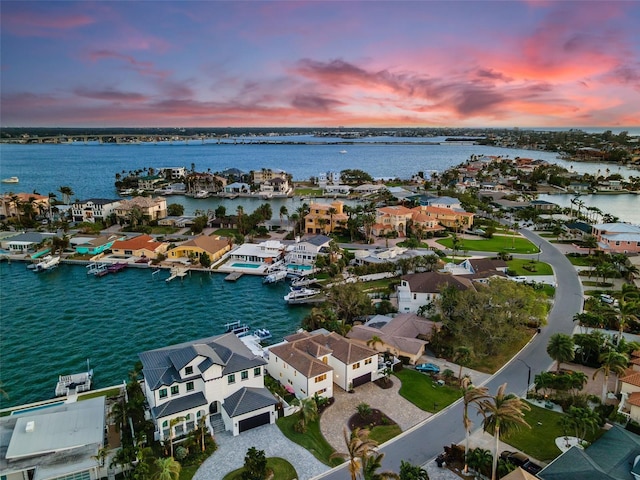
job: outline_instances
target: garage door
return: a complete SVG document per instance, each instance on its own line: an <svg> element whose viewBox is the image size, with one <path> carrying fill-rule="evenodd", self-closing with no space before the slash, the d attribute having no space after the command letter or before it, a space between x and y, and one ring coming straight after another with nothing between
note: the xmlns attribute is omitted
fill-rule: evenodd
<svg viewBox="0 0 640 480"><path fill-rule="evenodd" d="M353 387L356 387L362 385L371 381L371 373L367 373L367 374L361 376L353 379L352 383Z"/></svg>
<svg viewBox="0 0 640 480"><path fill-rule="evenodd" d="M239 432L241 433L256 427L270 423L270 412L266 412L253 417L249 418L239 421Z"/></svg>

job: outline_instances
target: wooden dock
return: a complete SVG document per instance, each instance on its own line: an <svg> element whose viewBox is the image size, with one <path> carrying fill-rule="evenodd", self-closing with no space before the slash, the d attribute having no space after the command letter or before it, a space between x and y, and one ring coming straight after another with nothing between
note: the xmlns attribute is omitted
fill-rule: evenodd
<svg viewBox="0 0 640 480"><path fill-rule="evenodd" d="M226 276L224 280L227 281L235 281L239 279L243 274L242 272L231 272L230 274Z"/></svg>

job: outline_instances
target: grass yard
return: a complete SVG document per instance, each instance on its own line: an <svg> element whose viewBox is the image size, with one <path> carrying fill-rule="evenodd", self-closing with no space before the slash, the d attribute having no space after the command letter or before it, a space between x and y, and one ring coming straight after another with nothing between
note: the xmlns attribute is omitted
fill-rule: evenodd
<svg viewBox="0 0 640 480"><path fill-rule="evenodd" d="M383 426L376 426L370 431L369 438L375 441L380 445L400 434L402 432L401 428L397 425L387 425Z"/></svg>
<svg viewBox="0 0 640 480"><path fill-rule="evenodd" d="M169 235L175 233L181 229L169 226L155 226L151 228L151 233L155 235Z"/></svg>
<svg viewBox="0 0 640 480"><path fill-rule="evenodd" d="M402 383L399 393L402 397L406 399L421 409L428 412L435 413L445 408L462 396L459 389L446 386L439 386L434 379L427 375L414 370L406 368L394 373Z"/></svg>
<svg viewBox="0 0 640 480"><path fill-rule="evenodd" d="M108 397L118 397L121 392L121 387L116 387L108 390L94 391L86 394L82 394L78 396L78 401L82 401L103 396Z"/></svg>
<svg viewBox="0 0 640 480"><path fill-rule="evenodd" d="M514 271L516 275L520 276L547 275L553 275L553 270L550 265L542 262L534 261L527 259L514 259L507 262L508 268ZM524 266L533 268L536 271L529 270Z"/></svg>
<svg viewBox="0 0 640 480"><path fill-rule="evenodd" d="M295 190L295 195L302 196L319 196L323 193L322 189L314 188L296 187Z"/></svg>
<svg viewBox="0 0 640 480"><path fill-rule="evenodd" d="M502 440L534 458L543 462L547 463L557 457L561 452L555 444L555 438L565 435L559 422L563 414L554 411L529 404L531 407L531 411L525 413L525 418L531 428L522 428L506 438L502 438Z"/></svg>
<svg viewBox="0 0 640 480"><path fill-rule="evenodd" d="M271 478L282 480L293 480L298 478L297 473L292 465L285 459L277 457L267 457L267 470L273 471L273 475ZM244 467L227 474L223 478L223 480L241 480ZM181 475L180 480L184 480Z"/></svg>
<svg viewBox="0 0 640 480"><path fill-rule="evenodd" d="M330 456L335 451L325 439L320 431L319 422L317 421L310 423L306 433L300 433L295 431L294 426L299 420L299 415L289 415L291 416L279 418L276 423L282 432L288 439L301 446L310 452L321 462L332 467L341 464L342 460L335 458L330 460Z"/></svg>
<svg viewBox="0 0 640 480"><path fill-rule="evenodd" d="M225 237L232 237L239 232L238 231L237 229L217 229L211 234L213 235L217 235Z"/></svg>
<svg viewBox="0 0 640 480"><path fill-rule="evenodd" d="M593 263L593 259L587 256L580 256L566 255L567 258L573 266L591 266Z"/></svg>
<svg viewBox="0 0 640 480"><path fill-rule="evenodd" d="M182 466L179 476L179 480L191 480L195 474L199 467L199 465L192 465L188 466Z"/></svg>
<svg viewBox="0 0 640 480"><path fill-rule="evenodd" d="M499 236L495 236L490 239L482 239L476 240L462 239L460 242L459 251L473 251L498 252L505 251L509 253L517 253L521 254L534 253L539 253L538 247L524 237ZM453 242L451 238L447 238L436 241L440 244L449 249L453 248Z"/></svg>

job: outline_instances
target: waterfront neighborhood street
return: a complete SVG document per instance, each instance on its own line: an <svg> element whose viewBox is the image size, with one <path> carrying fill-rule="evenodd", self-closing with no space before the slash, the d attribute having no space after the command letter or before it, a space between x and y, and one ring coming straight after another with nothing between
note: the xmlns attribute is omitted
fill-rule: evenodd
<svg viewBox="0 0 640 480"><path fill-rule="evenodd" d="M551 264L555 273L557 286L554 303L549 315L548 324L504 367L482 384L493 394L502 383L507 383L508 391L521 395L526 393L530 368L532 380L534 375L549 368L553 362L545 350L550 336L558 332L571 334L574 328L572 317L582 309L582 286L575 269L564 255L550 243L538 235L527 230L522 230L522 234L537 245L542 245L541 261ZM383 445L379 450L384 453L383 470L398 471L402 460L415 464L424 465L442 452L444 446L461 442L464 438L464 429L462 423L463 402L459 400L448 408L429 418ZM345 464L317 477L318 479L341 480L349 478Z"/></svg>

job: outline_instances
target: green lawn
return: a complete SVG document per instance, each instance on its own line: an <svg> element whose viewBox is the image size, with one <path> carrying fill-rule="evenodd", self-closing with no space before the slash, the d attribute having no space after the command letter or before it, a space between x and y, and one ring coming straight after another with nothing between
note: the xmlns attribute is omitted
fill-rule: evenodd
<svg viewBox="0 0 640 480"><path fill-rule="evenodd" d="M85 394L78 395L78 401L88 400L89 399L103 396L110 397L115 397L119 396L121 391L120 386L112 389L101 391L96 391Z"/></svg>
<svg viewBox="0 0 640 480"><path fill-rule="evenodd" d="M212 235L217 235L225 237L232 237L239 232L238 231L237 229L218 229L214 231Z"/></svg>
<svg viewBox="0 0 640 480"><path fill-rule="evenodd" d="M293 429L295 424L299 419L299 415L289 415L291 416L279 418L276 423L282 432L288 439L304 448L313 454L319 460L323 463L330 466L335 466L343 462L341 459L329 459L334 450L325 439L320 431L319 422L317 421L310 423L306 432L302 433L297 432Z"/></svg>
<svg viewBox="0 0 640 480"><path fill-rule="evenodd" d="M594 260L587 256L581 257L583 256L577 257L578 256L566 255L567 258L573 266L591 266L593 262L593 261Z"/></svg>
<svg viewBox="0 0 640 480"><path fill-rule="evenodd" d="M539 253L538 247L525 238L517 236L516 237L508 236L495 236L490 239L483 239L475 240L463 239L460 241L459 252L470 251L475 251L498 252L505 251L509 253L518 253L522 254L533 253ZM453 242L451 238L447 238L436 241L440 244L449 249L453 248Z"/></svg>
<svg viewBox="0 0 640 480"><path fill-rule="evenodd" d="M180 230L179 229L174 227L168 226L155 226L151 228L151 233L155 235L167 235L175 233Z"/></svg>
<svg viewBox="0 0 640 480"><path fill-rule="evenodd" d="M502 438L502 440L534 458L543 462L547 463L555 458L561 453L555 444L555 438L565 435L560 425L560 420L563 414L554 411L529 404L531 407L531 411L525 413L525 418L531 428L523 428L506 438Z"/></svg>
<svg viewBox="0 0 640 480"><path fill-rule="evenodd" d="M402 433L401 428L397 425L386 425L384 426L377 426L370 430L369 438L375 441L380 445Z"/></svg>
<svg viewBox="0 0 640 480"><path fill-rule="evenodd" d="M277 457L269 457L267 460L267 469L273 471L273 479L282 480L293 480L298 478L297 472L291 464L285 459ZM241 480L244 467L241 468L229 473L223 477L223 480ZM181 476L180 480L184 480Z"/></svg>
<svg viewBox="0 0 640 480"><path fill-rule="evenodd" d="M200 465L191 465L189 466L183 466L180 471L179 478L179 480L191 480L195 474L198 469Z"/></svg>
<svg viewBox="0 0 640 480"><path fill-rule="evenodd" d="M434 379L427 375L414 370L405 368L393 374L399 378L402 383L399 393L402 397L406 399L421 409L428 412L435 413L445 408L462 396L459 389L446 386L439 386Z"/></svg>
<svg viewBox="0 0 640 480"><path fill-rule="evenodd" d="M514 259L507 262L508 268L514 271L516 275L530 276L537 275L553 275L553 271L552 267L548 264L541 262L536 261L532 261L528 259ZM530 270L523 268L526 266L535 269L535 271Z"/></svg>
<svg viewBox="0 0 640 480"><path fill-rule="evenodd" d="M322 195L322 189L312 188L296 187L295 190L295 195L304 196L308 196L312 195L317 196Z"/></svg>

